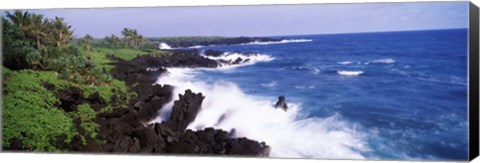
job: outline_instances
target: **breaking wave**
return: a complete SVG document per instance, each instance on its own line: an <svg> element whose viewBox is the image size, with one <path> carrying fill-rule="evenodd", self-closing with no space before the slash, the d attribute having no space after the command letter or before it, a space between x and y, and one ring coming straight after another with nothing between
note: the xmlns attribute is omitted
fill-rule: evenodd
<svg viewBox="0 0 480 163"><path fill-rule="evenodd" d="M158 49L167 50L169 50L173 48L166 43L165 42L161 42L158 46Z"/></svg>
<svg viewBox="0 0 480 163"><path fill-rule="evenodd" d="M342 62L337 62L337 64L346 65L354 63L353 61L340 61Z"/></svg>
<svg viewBox="0 0 480 163"><path fill-rule="evenodd" d="M364 63L367 64L373 63L380 64L392 64L396 62L395 60L391 58L386 58L388 59L379 59L366 62Z"/></svg>
<svg viewBox="0 0 480 163"><path fill-rule="evenodd" d="M340 75L349 76L358 76L364 73L363 71L352 71L340 70L336 72Z"/></svg>
<svg viewBox="0 0 480 163"><path fill-rule="evenodd" d="M253 53L246 54L242 53L236 53L238 52L233 53L229 52L224 52L224 53L218 56L208 56L201 53L200 55L201 55L206 58L217 61L220 63L220 67L226 68L230 68L242 66L252 65L259 62L268 62L274 60L275 58L270 56L270 55L265 54Z"/></svg>
<svg viewBox="0 0 480 163"><path fill-rule="evenodd" d="M302 103L296 102L288 101L289 109L286 111L274 108L277 97L269 97L249 95L242 90L236 83L225 81L217 81L213 83L207 83L195 78L198 73L202 73L203 69L168 68L168 73L162 76L158 79L157 84L169 84L175 86L173 100L162 108L159 116L155 121L160 122L168 118L174 100L178 100L178 94L183 94L186 89L190 89L194 92L201 92L205 97L200 110L195 120L188 127L189 129L198 130L208 127L212 127L229 131L235 128L235 137L247 137L247 138L265 142L271 147L270 157L283 158L316 158L339 159L364 159L362 152L369 151L365 139L365 134L359 132L356 125L343 120L340 114L336 113L328 117L316 117L306 118L302 114Z"/></svg>
<svg viewBox="0 0 480 163"><path fill-rule="evenodd" d="M243 45L265 45L276 44L293 43L310 42L314 40L308 39L284 39L280 41L256 41L248 43L240 44Z"/></svg>

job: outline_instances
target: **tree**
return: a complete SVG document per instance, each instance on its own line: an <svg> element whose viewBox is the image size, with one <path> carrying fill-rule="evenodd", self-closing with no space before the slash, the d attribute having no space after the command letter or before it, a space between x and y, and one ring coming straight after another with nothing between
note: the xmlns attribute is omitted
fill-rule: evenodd
<svg viewBox="0 0 480 163"><path fill-rule="evenodd" d="M6 17L10 19L10 21L24 32L27 41L29 41L30 45L34 46L38 49L42 49L46 46L52 46L57 47L69 44L72 38L73 34L71 30L71 26L65 23L63 18L56 17L52 20L46 18L42 15L38 14L33 14L26 12L22 12L21 10L17 10L13 13L7 12Z"/></svg>
<svg viewBox="0 0 480 163"><path fill-rule="evenodd" d="M14 13L6 12L6 17L9 18L12 23L24 32L27 41L28 40L30 44L30 45L34 45L38 48L42 47L41 46L41 37L47 35L44 32L43 27L45 26L42 26L44 22L43 17L42 15L32 14L27 12L23 12L20 10L15 10Z"/></svg>
<svg viewBox="0 0 480 163"><path fill-rule="evenodd" d="M129 47L130 43L132 39L133 30L128 28L124 28L121 33L123 35L124 47Z"/></svg>
<svg viewBox="0 0 480 163"><path fill-rule="evenodd" d="M90 35L88 34L84 36L80 41L81 44L84 49L90 52L92 51L92 46L94 38Z"/></svg>
<svg viewBox="0 0 480 163"><path fill-rule="evenodd" d="M105 40L109 45L113 47L117 47L120 46L120 37L119 39L116 35L112 34L110 37L106 36L105 39Z"/></svg>
<svg viewBox="0 0 480 163"><path fill-rule="evenodd" d="M124 47L128 47L137 48L145 42L143 41L145 41L143 36L139 34L138 33L136 29L124 28L121 33L125 37L123 38L124 42Z"/></svg>
<svg viewBox="0 0 480 163"><path fill-rule="evenodd" d="M6 11L6 16L8 20L2 17L5 29L4 34L9 41L5 41L5 52L8 53L4 62L11 61L11 63L6 63L13 69L21 69L25 68L40 69L48 69L49 65L50 64L60 57L66 56L79 55L74 53L75 51L70 45L73 33L71 26L66 23L63 18L56 17L53 19L44 18L43 15L24 12L17 10L12 13ZM21 64L25 66L17 66Z"/></svg>
<svg viewBox="0 0 480 163"><path fill-rule="evenodd" d="M46 38L49 44L55 46L53 47L58 47L69 44L72 39L73 35L73 33L71 30L71 26L65 23L63 18L55 17L54 21L49 21L45 22L46 24L42 26L50 27L47 33Z"/></svg>
<svg viewBox="0 0 480 163"><path fill-rule="evenodd" d="M30 19L32 18L32 14L31 14L28 12L23 12L20 10L15 10L14 13L6 12L6 17L10 19L15 25L21 29L23 29L24 26L28 26L31 21Z"/></svg>
<svg viewBox="0 0 480 163"><path fill-rule="evenodd" d="M3 50L3 65L8 68L15 70L28 68L32 61L36 58L40 56L39 52L26 41L25 36L22 30L13 24L2 17L3 31L3 43L4 41Z"/></svg>
<svg viewBox="0 0 480 163"><path fill-rule="evenodd" d="M145 40L143 36L142 35L138 35L136 38L136 42L135 40L136 43L135 48L138 48L144 44Z"/></svg>

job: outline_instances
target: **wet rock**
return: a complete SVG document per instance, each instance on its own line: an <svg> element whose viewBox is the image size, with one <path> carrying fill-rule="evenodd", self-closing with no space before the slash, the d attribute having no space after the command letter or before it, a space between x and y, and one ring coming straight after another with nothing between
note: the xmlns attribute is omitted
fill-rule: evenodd
<svg viewBox="0 0 480 163"><path fill-rule="evenodd" d="M240 58L238 58L233 62L231 63L235 65L236 64L240 64L245 62Z"/></svg>
<svg viewBox="0 0 480 163"><path fill-rule="evenodd" d="M275 104L275 108L280 108L284 110L285 111L289 110L288 109L288 106L286 102L285 96L279 96L278 99L277 103Z"/></svg>
<svg viewBox="0 0 480 163"><path fill-rule="evenodd" d="M220 51L209 49L207 51L206 49L203 53L205 54L203 55L217 57L222 55L225 53L222 51Z"/></svg>
<svg viewBox="0 0 480 163"><path fill-rule="evenodd" d="M167 125L175 131L184 131L191 122L193 122L198 112L201 107L202 102L205 97L200 93L196 94L194 93L190 90L186 90L184 95L179 95L179 100L175 101L172 110L171 114L167 122Z"/></svg>
<svg viewBox="0 0 480 163"><path fill-rule="evenodd" d="M268 146L263 142L259 143L255 141L247 139L248 138L239 138L235 139L232 139L227 143L225 148L227 150L226 154L235 155L245 155L252 156L267 157L270 151L270 147Z"/></svg>
<svg viewBox="0 0 480 163"><path fill-rule="evenodd" d="M138 113L137 116L140 121L145 122L149 121L153 119L158 115L158 111L162 108L162 106L168 102L168 99L166 98L161 98L157 99L154 99L148 102L144 105L143 106Z"/></svg>
<svg viewBox="0 0 480 163"><path fill-rule="evenodd" d="M255 141L244 138L229 138L228 134L226 131L210 128L206 128L203 130L195 131L187 130L180 139L178 143L172 148L171 153L180 154L190 154L194 153L201 154L223 154L249 156L268 156L269 151L269 147L263 143L259 143Z"/></svg>

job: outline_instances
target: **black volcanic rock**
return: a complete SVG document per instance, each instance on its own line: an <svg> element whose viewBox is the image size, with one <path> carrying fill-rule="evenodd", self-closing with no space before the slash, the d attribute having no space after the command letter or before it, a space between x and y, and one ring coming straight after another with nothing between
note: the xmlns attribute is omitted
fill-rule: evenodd
<svg viewBox="0 0 480 163"><path fill-rule="evenodd" d="M64 111L69 112L76 110L77 106L83 103L83 93L80 88L76 87L68 87L60 91L56 91L54 92L55 96L59 99L60 103L59 109L60 108L62 108Z"/></svg>
<svg viewBox="0 0 480 163"><path fill-rule="evenodd" d="M167 70L160 66L160 64L149 60L149 58L141 58L139 59L137 58L131 61L126 61L120 60L117 62L113 63L115 66L110 72L114 78L124 81L128 85L132 85L136 83L154 83L159 76Z"/></svg>
<svg viewBox="0 0 480 163"><path fill-rule="evenodd" d="M180 154L195 154L195 153L212 155L213 154L222 154L250 156L257 156L264 157L269 155L270 148L263 143L259 143L255 141L249 140L245 138L230 138L228 133L226 131L217 129L210 128L206 128L203 130L195 131L187 130L180 139L178 143L172 148L171 153Z"/></svg>
<svg viewBox="0 0 480 163"><path fill-rule="evenodd" d="M249 43L254 42L262 42L277 41L281 41L282 39L275 38L259 37L230 37L226 38L222 38L206 40L197 40L191 39L189 40L185 39L181 40L165 39L161 39L157 41L162 42L163 42L168 44L170 47L177 48L185 47L200 46L222 45L233 45Z"/></svg>
<svg viewBox="0 0 480 163"><path fill-rule="evenodd" d="M248 155L253 156L268 157L269 154L271 149L263 142L259 143L255 141L247 139L248 138L236 138L238 139L233 139L229 141L226 145L227 154L234 155Z"/></svg>
<svg viewBox="0 0 480 163"><path fill-rule="evenodd" d="M219 51L210 49L203 51L204 55L209 56L217 57L223 55L224 53L223 51Z"/></svg>
<svg viewBox="0 0 480 163"><path fill-rule="evenodd" d="M275 104L275 108L280 108L284 110L285 111L287 111L288 107L287 102L286 104L285 96L279 96L278 99L277 103Z"/></svg>
<svg viewBox="0 0 480 163"><path fill-rule="evenodd" d="M176 131L184 131L190 123L194 121L196 116L198 112L201 107L202 102L205 97L200 93L196 94L194 92L193 94L191 90L186 90L184 95L179 95L179 100L175 101L172 110L171 114L167 122L167 125L171 128Z"/></svg>
<svg viewBox="0 0 480 163"><path fill-rule="evenodd" d="M200 56L198 50L193 50L195 51L177 51L177 53L176 54L162 57L160 59L166 67L191 67L189 68L200 67L213 68L218 67L218 63L216 61Z"/></svg>
<svg viewBox="0 0 480 163"><path fill-rule="evenodd" d="M86 101L90 104L91 108L95 110L96 111L98 111L106 105L106 103L104 99L100 97L99 93L97 92L96 92L92 94L85 99L85 101Z"/></svg>
<svg viewBox="0 0 480 163"><path fill-rule="evenodd" d="M194 93L190 90L186 90L184 94L179 94L179 100L175 101L168 122L149 124L148 122L155 118L162 107L172 100L174 86L153 84L160 75L166 72L165 67L217 67L219 63L215 61L199 56L197 51L176 51L172 55L160 57L138 57L130 61L126 61L110 56L115 62L110 72L114 78L125 81L131 91L135 92L137 96L131 99L127 107L112 108L112 111L99 113L95 121L99 126L97 140L87 138L87 144L83 145L81 137L75 137L69 148L76 151L91 152L136 153L154 153L163 154L167 153L182 154L209 154L263 156L268 156L269 148L266 144L243 138L234 138L226 131L210 128L197 131L186 130L187 126L195 120L205 96L200 93ZM61 100L62 109L74 111L79 102L86 102L96 110L105 106L106 102L97 94L93 94L84 99L81 90L73 87L60 91L56 94ZM55 89L50 84L48 88Z"/></svg>

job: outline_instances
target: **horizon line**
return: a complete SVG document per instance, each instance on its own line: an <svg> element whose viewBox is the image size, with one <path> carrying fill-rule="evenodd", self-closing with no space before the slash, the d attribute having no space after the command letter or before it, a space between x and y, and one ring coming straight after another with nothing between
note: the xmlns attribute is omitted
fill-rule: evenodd
<svg viewBox="0 0 480 163"><path fill-rule="evenodd" d="M428 29L421 29L401 30L381 31L375 31L355 32L349 32L329 33L320 33L300 34L279 35L273 35L253 36L242 35L236 36L232 36L212 35L195 35L175 36L157 36L145 37L146 39L151 38L160 38L179 37L223 37L228 38L247 37L251 38L258 37L264 37L262 38L271 37L288 37L297 36L318 35L334 35L355 34L359 34L380 33L385 33L404 32L408 32L427 31L431 31L450 30L454 30L467 29L470 27L462 27L460 28L448 28ZM109 36L108 34L107 36L99 37L94 37L94 39L102 39ZM80 37L77 36L73 38L75 39L79 39L83 37L84 36Z"/></svg>

